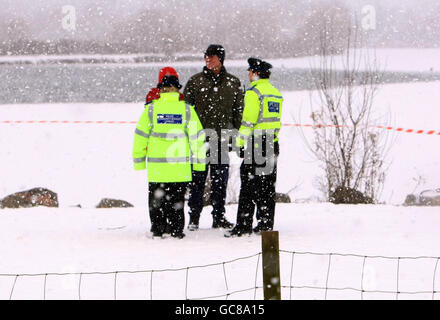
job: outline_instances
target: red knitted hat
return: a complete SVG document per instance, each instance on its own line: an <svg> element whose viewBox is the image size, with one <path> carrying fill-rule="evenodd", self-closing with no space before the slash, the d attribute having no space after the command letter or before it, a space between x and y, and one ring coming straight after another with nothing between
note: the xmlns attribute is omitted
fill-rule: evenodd
<svg viewBox="0 0 440 320"><path fill-rule="evenodd" d="M160 83L162 82L162 78L167 75L172 75L177 77L177 78L179 77L177 71L173 68L168 66L163 68L159 71L158 83Z"/></svg>

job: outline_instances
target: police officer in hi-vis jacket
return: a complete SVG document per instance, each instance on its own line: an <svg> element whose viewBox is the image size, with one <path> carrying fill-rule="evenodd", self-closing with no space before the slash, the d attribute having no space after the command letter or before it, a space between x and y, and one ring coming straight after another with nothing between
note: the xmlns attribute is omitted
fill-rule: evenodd
<svg viewBox="0 0 440 320"><path fill-rule="evenodd" d="M281 118L283 98L280 93L269 81L271 64L256 58L248 58L250 87L245 94L243 115L238 137L236 139L236 146L240 151L240 157L244 158L240 168L241 187L240 192L236 225L233 229L225 233L225 237L240 236L254 232L268 231L273 230L275 209L275 187L277 172L277 159L279 152L278 136L281 128ZM256 206L256 216L258 224L253 228L253 218Z"/></svg>
<svg viewBox="0 0 440 320"><path fill-rule="evenodd" d="M149 193L149 212L153 237L161 237L168 232L173 237L181 239L185 236L183 232L184 226L184 197L188 183L192 181L192 171L205 171L206 148L204 148L205 135L202 126L193 106L179 100L181 86L176 76L171 75L163 77L158 86L160 90L160 98L147 105L136 127L134 138L133 150L134 170L141 170L148 169Z"/></svg>

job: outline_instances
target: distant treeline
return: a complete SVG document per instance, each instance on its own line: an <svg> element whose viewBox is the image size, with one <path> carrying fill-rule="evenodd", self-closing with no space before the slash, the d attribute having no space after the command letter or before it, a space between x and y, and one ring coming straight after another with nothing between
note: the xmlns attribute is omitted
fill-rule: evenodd
<svg viewBox="0 0 440 320"><path fill-rule="evenodd" d="M60 31L60 17L43 23L57 23L56 27L50 26L46 27L59 35L50 39L38 39L33 34L33 26L24 19L13 18L0 21L0 55L37 55L46 54L53 55L76 54L118 54L155 53L173 56L177 53L200 53L210 43L221 43L226 48L228 57L257 55L269 58L312 55L318 52L319 38L323 29L327 30L332 52L337 52L344 48L348 29L361 25L362 13L336 1L294 1L280 0L257 5L251 3L247 6L230 1L219 1L215 8L205 7L202 0L197 8L188 5L189 1L173 2L173 6L154 5L133 15L119 19L108 17L102 32L88 36L86 31L103 23L95 17L79 16L76 34L70 34ZM376 11L376 30L361 30L363 43L370 46L381 47L440 47L440 4L425 11L423 15L408 11L404 12L381 9Z"/></svg>

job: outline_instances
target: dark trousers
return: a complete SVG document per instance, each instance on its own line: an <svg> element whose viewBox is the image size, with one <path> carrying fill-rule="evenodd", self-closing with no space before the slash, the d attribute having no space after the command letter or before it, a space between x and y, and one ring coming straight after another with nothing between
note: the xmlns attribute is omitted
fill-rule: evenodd
<svg viewBox="0 0 440 320"><path fill-rule="evenodd" d="M149 183L149 209L151 224L151 232L161 234L166 233L181 233L184 228L184 198L188 183Z"/></svg>
<svg viewBox="0 0 440 320"><path fill-rule="evenodd" d="M211 187L211 192L210 196L213 208L212 215L215 217L220 217L224 215L225 211L225 206L227 185L229 174L229 164L208 164L206 171L200 172L194 171L192 176L193 180L190 184L190 190L188 204L190 209L189 214L195 217L199 217L203 209L203 197L208 170L210 171Z"/></svg>
<svg viewBox="0 0 440 320"><path fill-rule="evenodd" d="M257 212L256 217L259 224L263 230L272 230L274 225L275 203L275 188L277 172L277 163L276 156L274 162L275 162L272 173L265 175L257 175L256 170L259 166L255 164L244 164L244 160L240 168L241 188L240 190L236 228L247 231L252 231L253 218L255 209L256 206Z"/></svg>

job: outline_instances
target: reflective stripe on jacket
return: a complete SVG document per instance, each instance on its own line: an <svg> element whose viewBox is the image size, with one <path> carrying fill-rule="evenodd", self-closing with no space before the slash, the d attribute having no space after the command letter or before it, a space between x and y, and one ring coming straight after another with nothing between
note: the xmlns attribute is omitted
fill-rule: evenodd
<svg viewBox="0 0 440 320"><path fill-rule="evenodd" d="M281 118L283 98L280 93L269 81L269 79L261 79L251 83L251 87L245 92L245 103L243 113L242 122L239 131L239 135L236 139L236 145L239 147L244 147L250 136L260 134L262 135L270 132L274 137L274 142L278 141L278 136L281 126Z"/></svg>
<svg viewBox="0 0 440 320"><path fill-rule="evenodd" d="M148 169L148 182L186 182L192 180L191 167L197 171L205 171L205 165L206 151L204 146L205 136L202 126L193 106L188 105L183 101L179 101L179 92L161 93L160 98L147 105L135 129L133 148L133 158L135 170Z"/></svg>

